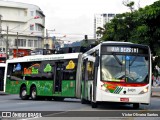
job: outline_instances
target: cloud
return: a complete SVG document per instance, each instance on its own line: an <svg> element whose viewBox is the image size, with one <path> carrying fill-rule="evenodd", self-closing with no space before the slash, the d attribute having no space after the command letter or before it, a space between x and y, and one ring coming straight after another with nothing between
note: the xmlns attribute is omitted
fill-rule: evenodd
<svg viewBox="0 0 160 120"><path fill-rule="evenodd" d="M61 35L63 35L68 33L72 34L75 33L75 37L79 38L79 37L83 39L84 38L83 34L93 35L93 27L94 23L93 21L95 12L96 13L122 13L130 10L122 4L122 1L124 0L11 0L14 1L28 3L37 5L38 6L39 6L46 16L46 29L56 29L56 31L54 32L61 33ZM153 3L154 1L158 1L156 0L132 0L136 3L135 7L137 8L138 4L139 3L141 7L144 7L145 5L149 5ZM82 34L82 36L80 35L77 34ZM69 36L65 38L67 39Z"/></svg>

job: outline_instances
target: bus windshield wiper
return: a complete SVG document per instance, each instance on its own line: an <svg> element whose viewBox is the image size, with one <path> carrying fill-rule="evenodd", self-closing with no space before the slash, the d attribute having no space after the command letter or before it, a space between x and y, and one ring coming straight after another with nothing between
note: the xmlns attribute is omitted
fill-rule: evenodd
<svg viewBox="0 0 160 120"><path fill-rule="evenodd" d="M117 61L122 67L123 64L122 63L114 53L113 55Z"/></svg>
<svg viewBox="0 0 160 120"><path fill-rule="evenodd" d="M135 56L131 63L130 62L129 66L133 66L132 65L136 59L138 57L136 56Z"/></svg>

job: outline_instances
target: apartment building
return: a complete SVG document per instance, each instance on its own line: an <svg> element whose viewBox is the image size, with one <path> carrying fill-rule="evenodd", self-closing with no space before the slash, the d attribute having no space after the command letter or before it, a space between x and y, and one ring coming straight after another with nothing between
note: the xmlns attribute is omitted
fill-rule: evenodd
<svg viewBox="0 0 160 120"><path fill-rule="evenodd" d="M106 13L104 14L95 14L94 17L94 39L98 39L102 36L98 36L96 33L98 27L104 28L104 25L109 22L110 22L111 18L112 20L116 14L114 13Z"/></svg>
<svg viewBox="0 0 160 120"><path fill-rule="evenodd" d="M45 16L42 10L37 6L32 4L28 4L24 3L7 1L0 0L0 44L0 52L6 51L6 43L8 43L8 51L11 50L26 50L38 48L43 48L44 38L45 20Z"/></svg>

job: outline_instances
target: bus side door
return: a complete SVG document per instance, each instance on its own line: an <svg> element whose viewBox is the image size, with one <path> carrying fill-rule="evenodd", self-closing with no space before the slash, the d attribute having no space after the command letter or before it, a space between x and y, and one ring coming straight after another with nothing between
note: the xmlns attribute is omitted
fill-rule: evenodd
<svg viewBox="0 0 160 120"><path fill-rule="evenodd" d="M62 85L63 73L63 62L56 62L55 67L55 73L54 71L55 74L54 79L54 83L53 92L54 94L59 93L61 93L62 89Z"/></svg>

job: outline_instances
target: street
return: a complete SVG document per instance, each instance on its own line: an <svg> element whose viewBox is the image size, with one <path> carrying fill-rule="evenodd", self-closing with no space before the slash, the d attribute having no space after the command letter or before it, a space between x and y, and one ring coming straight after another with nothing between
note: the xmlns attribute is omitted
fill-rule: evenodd
<svg viewBox="0 0 160 120"><path fill-rule="evenodd" d="M79 112L77 111L81 111L85 117L90 116L95 116L99 117L100 115L104 116L117 117L113 115L117 114L118 115L120 111L128 112L132 112L133 111L137 112L137 110L134 110L132 106L133 105L126 105L118 104L112 103L114 104L109 103L101 104L96 108L92 109L90 104L81 104L80 100L79 99L75 99L67 98L63 101L57 101L51 100L53 101L43 100L35 100L37 101L29 100L21 100L19 97L19 95L1 95L0 98L0 111L3 112L7 111L18 112L29 112L27 111L34 112L45 112L40 116L45 117L61 116L61 114L67 116L64 114L68 113L70 117L71 116L77 117L72 114L76 114L78 115L76 116L80 116ZM160 104L159 106L160 97L152 97L151 99L151 103L149 106L143 105L140 106L139 112L139 114L141 110L149 112L150 111L160 111ZM106 110L108 112L113 112L111 113L106 113ZM70 113L67 111L73 111L73 113L72 112ZM102 113L104 113L105 111L105 114Z"/></svg>

